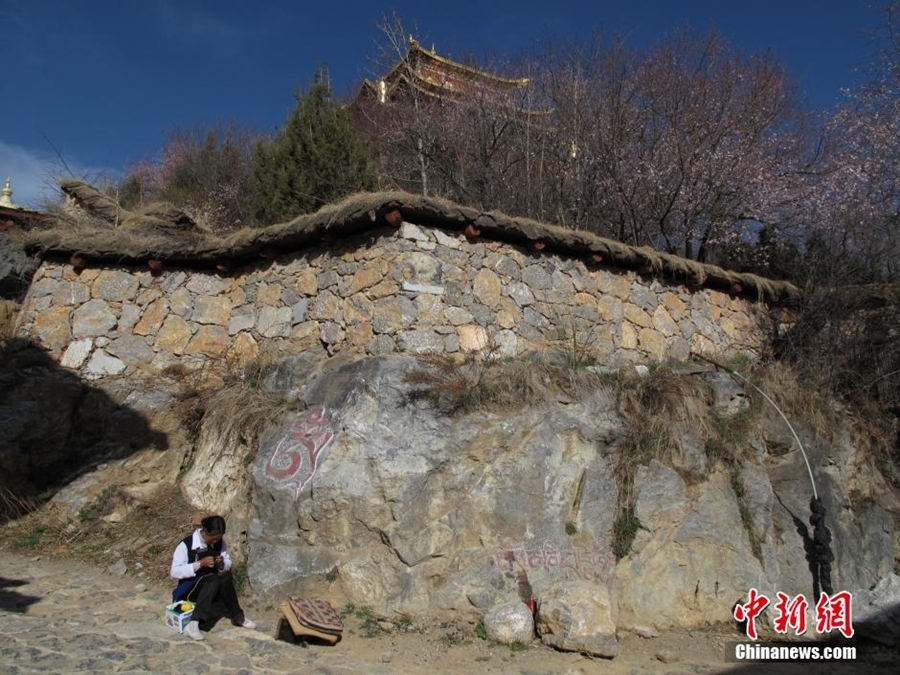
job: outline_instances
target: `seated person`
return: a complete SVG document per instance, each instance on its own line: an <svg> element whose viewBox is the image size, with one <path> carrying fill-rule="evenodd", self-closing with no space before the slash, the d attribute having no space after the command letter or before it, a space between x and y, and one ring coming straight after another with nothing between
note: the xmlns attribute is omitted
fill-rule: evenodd
<svg viewBox="0 0 900 675"><path fill-rule="evenodd" d="M179 582L173 592L173 602L189 601L194 603L192 619L185 628L185 633L194 640L203 640L202 631L209 631L219 619L227 616L236 627L255 628L255 623L246 617L239 603L230 572L232 563L223 538L226 528L225 520L220 516L210 516L203 519L199 528L180 542L174 551L170 575Z"/></svg>

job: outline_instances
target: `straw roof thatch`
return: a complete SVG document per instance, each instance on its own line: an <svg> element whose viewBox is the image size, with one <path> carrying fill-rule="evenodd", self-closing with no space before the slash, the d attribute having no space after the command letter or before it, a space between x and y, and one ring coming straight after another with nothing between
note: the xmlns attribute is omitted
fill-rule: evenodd
<svg viewBox="0 0 900 675"><path fill-rule="evenodd" d="M49 227L19 234L28 252L49 255L75 256L92 264L151 264L156 270L161 263L168 267L233 269L257 259L290 252L367 231L399 226L402 221L464 233L467 237L497 240L530 249L537 254L550 252L583 260L589 265L632 270L698 286L708 286L736 294L748 294L770 301L798 299L801 291L789 283L731 271L641 247L633 247L589 233L457 205L449 201L400 192L360 193L291 221L262 228L245 228L225 236L204 232L173 206L150 208L136 214L102 202L82 186L69 186L69 195L90 195L94 208L84 207L95 219L60 217Z"/></svg>

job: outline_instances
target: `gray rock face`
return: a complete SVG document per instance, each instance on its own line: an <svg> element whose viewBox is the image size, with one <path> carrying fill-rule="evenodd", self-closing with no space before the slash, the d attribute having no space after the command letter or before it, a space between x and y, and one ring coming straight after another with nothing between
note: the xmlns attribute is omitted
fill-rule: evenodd
<svg viewBox="0 0 900 675"><path fill-rule="evenodd" d="M701 625L705 618L728 616L728 609L735 599L765 578L759 561L754 557L747 533L742 525L738 503L726 477L720 473L712 474L701 490L689 491L672 470L653 462L649 471L640 475L638 481L637 513L643 527L636 536L632 552L617 565L613 591L618 603L620 621L624 627L642 624L665 626L683 624ZM652 474L655 465L657 475Z"/></svg>
<svg viewBox="0 0 900 675"><path fill-rule="evenodd" d="M616 419L585 410L580 418L569 411L543 410L499 420L486 415L471 416L463 426L436 415L425 403L411 398L403 377L417 365L413 358L369 358L326 373L298 372L309 379L300 386L282 372L278 379L280 391L296 391L312 408L263 434L254 471L257 521L250 533L251 575L260 588L271 588L339 568L342 580L354 596L409 611L441 606L471 611L473 603L486 608L517 590L522 568L536 591L558 580L608 578L613 564L607 545L614 512L615 488L595 443L620 425ZM584 474L581 511L571 514L571 504ZM577 538L564 533L568 519L580 523ZM445 582L435 588L432 575L445 575Z"/></svg>
<svg viewBox="0 0 900 675"><path fill-rule="evenodd" d="M714 400L713 404L717 411L724 416L731 416L749 407L750 400L734 377L722 371L716 371L704 374L703 378L708 382L712 389Z"/></svg>
<svg viewBox="0 0 900 675"><path fill-rule="evenodd" d="M383 356L357 360L339 355L322 364L301 356L279 363L266 387L306 405L304 412L288 414L261 434L252 472L249 509L236 498L230 512L251 514L246 541L251 583L259 592L316 592L327 573L336 574L343 594L352 601L390 611L417 613L441 610L478 618L510 598L534 597L545 610L548 598L568 597L593 623L605 602L611 627L588 631L562 620L576 610L560 601L552 643L605 655L613 653L615 628L695 626L730 620L732 605L754 587L774 598L775 591L812 596L812 583L799 527L808 517L810 482L797 448L767 454L764 428L749 437L759 448L740 473L740 496L735 492L736 478L716 464L652 462L637 469L633 489L639 527L629 553L619 561L613 553L618 490L615 463L627 430L613 396L601 391L580 401L553 402L516 412L484 412L448 419L415 395L406 375L420 367L413 357ZM868 588L892 569L894 551L893 518L874 492L862 507L843 509L849 489L864 491L876 478L861 471L849 447L809 447L810 460L834 539L834 588ZM191 483L207 495L243 493L231 474L241 470L247 452L211 435L194 458L203 485ZM577 601L559 589L577 588L592 600ZM849 468L842 474L826 459L835 456ZM704 449L694 441L691 453L701 457Z"/></svg>

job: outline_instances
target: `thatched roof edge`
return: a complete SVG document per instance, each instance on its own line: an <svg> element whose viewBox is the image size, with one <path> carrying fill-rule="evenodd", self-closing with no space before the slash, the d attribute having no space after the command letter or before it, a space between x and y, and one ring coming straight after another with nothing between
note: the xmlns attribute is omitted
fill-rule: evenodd
<svg viewBox="0 0 900 675"><path fill-rule="evenodd" d="M401 221L463 233L470 238L478 237L502 241L530 249L536 253L549 252L581 259L589 266L603 265L616 268L635 269L642 273L669 278L696 286L708 286L736 294L749 294L768 301L796 300L802 292L790 283L730 271L656 251L647 247L633 247L583 231L576 231L523 218L514 218L498 212L485 212L440 199L399 192L360 193L287 222L256 229L246 228L223 237L195 229L181 230L149 219L145 231L138 227L117 228L108 223L86 222L60 217L50 226L17 234L26 249L33 253L68 256L77 255L96 264L144 264L150 261L164 261L168 267L205 268L234 268L260 258L266 258L370 230L398 227Z"/></svg>

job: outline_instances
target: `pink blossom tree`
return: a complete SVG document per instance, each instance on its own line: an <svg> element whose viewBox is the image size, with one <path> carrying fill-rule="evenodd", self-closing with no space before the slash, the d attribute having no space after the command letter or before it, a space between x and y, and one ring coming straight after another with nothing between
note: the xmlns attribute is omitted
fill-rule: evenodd
<svg viewBox="0 0 900 675"><path fill-rule="evenodd" d="M802 109L797 105L794 90L782 66L768 55L744 56L734 51L716 33L698 37L682 32L641 54L622 42L597 41L588 48L565 48L550 58L542 87L554 110L553 136L560 151L551 157L556 185L545 185L557 203L557 218L569 226L593 230L633 244L703 258L709 245L740 237L751 225L784 221L796 199L798 177L806 161L804 153L808 146Z"/></svg>
<svg viewBox="0 0 900 675"><path fill-rule="evenodd" d="M847 92L845 101L829 119L827 126L827 174L822 182L821 198L817 203L817 233L834 248L863 262L873 279L897 280L900 275L900 149L900 15L900 2L895 1L883 8L885 20L882 30L879 53L873 63L871 79L856 90Z"/></svg>
<svg viewBox="0 0 900 675"><path fill-rule="evenodd" d="M215 231L228 230L247 222L253 201L251 154L254 141L252 135L233 126L174 130L157 158L142 160L132 165L118 188L120 200L126 209L151 201L169 201L183 209L203 227Z"/></svg>

